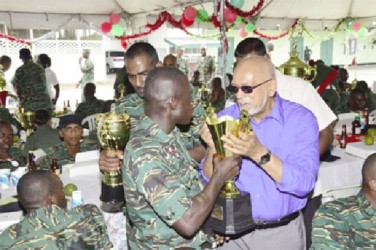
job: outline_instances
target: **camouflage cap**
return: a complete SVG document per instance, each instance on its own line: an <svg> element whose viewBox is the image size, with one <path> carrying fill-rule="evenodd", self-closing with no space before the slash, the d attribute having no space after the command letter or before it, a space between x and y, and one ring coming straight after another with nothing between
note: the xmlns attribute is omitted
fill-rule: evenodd
<svg viewBox="0 0 376 250"><path fill-rule="evenodd" d="M82 126L82 121L83 117L79 115L74 115L74 114L72 115L68 115L60 117L59 125L59 129L65 128L67 125L72 124L77 124L81 126Z"/></svg>

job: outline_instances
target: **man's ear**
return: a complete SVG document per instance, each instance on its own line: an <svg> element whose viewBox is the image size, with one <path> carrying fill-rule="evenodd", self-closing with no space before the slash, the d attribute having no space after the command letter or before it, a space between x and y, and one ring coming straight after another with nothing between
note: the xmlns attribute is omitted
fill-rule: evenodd
<svg viewBox="0 0 376 250"><path fill-rule="evenodd" d="M376 179L372 179L374 180L371 180L368 184L371 189L375 192L376 192Z"/></svg>
<svg viewBox="0 0 376 250"><path fill-rule="evenodd" d="M272 79L268 85L268 89L269 95L270 97L274 96L277 90L276 80L274 79Z"/></svg>
<svg viewBox="0 0 376 250"><path fill-rule="evenodd" d="M170 98L168 102L169 105L171 110L175 110L177 106L177 101L176 96L175 98L174 96Z"/></svg>
<svg viewBox="0 0 376 250"><path fill-rule="evenodd" d="M57 200L55 196L56 195L48 195L46 199L44 201L44 205L46 206L51 205L55 205L57 204Z"/></svg>
<svg viewBox="0 0 376 250"><path fill-rule="evenodd" d="M63 134L62 129L59 129L59 135L62 139L63 138Z"/></svg>

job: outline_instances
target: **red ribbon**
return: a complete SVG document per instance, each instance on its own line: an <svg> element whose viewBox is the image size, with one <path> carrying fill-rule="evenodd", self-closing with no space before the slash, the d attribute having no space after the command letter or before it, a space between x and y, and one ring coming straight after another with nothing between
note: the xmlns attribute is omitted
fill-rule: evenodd
<svg viewBox="0 0 376 250"><path fill-rule="evenodd" d="M27 40L21 39L19 39L15 37L4 34L0 32L0 38L4 38L10 41L24 44L31 45L31 42Z"/></svg>
<svg viewBox="0 0 376 250"><path fill-rule="evenodd" d="M337 71L333 69L332 70L330 73L323 81L320 85L317 91L320 95L322 94L329 84L334 81L337 75Z"/></svg>

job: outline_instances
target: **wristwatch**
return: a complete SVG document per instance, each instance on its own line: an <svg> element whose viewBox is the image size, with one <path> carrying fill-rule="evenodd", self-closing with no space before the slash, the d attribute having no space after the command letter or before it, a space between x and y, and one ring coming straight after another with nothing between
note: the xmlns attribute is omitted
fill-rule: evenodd
<svg viewBox="0 0 376 250"><path fill-rule="evenodd" d="M269 162L271 158L271 153L269 149L268 152L262 156L261 157L260 161L257 163L260 167L261 166Z"/></svg>

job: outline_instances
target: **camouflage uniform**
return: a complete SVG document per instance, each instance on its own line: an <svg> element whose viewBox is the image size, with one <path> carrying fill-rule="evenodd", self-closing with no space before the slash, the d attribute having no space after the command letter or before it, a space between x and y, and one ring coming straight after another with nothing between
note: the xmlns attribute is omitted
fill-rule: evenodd
<svg viewBox="0 0 376 250"><path fill-rule="evenodd" d="M9 155L11 160L14 161L16 161L20 164L17 166L22 167L26 165L26 161L24 157L23 157L20 149L13 147L12 146L9 150ZM17 167L14 166L8 161L4 162L0 162L0 169L4 169L8 168L12 170L10 171L14 171Z"/></svg>
<svg viewBox="0 0 376 250"><path fill-rule="evenodd" d="M127 72L125 67L124 67L117 71L116 77L113 88L114 88L115 92L115 96L117 97L118 89L119 85L121 85L121 84L125 86L125 91L124 96L134 93L135 93L135 91L133 87L129 81Z"/></svg>
<svg viewBox="0 0 376 250"><path fill-rule="evenodd" d="M36 111L42 109L52 111L52 103L49 95L47 89L45 72L43 68L39 65L32 62L28 62L17 69L12 83L16 90L22 107L26 111Z"/></svg>
<svg viewBox="0 0 376 250"><path fill-rule="evenodd" d="M202 123L204 120L204 116L205 112L197 96L197 92L191 86L191 93L193 101L193 106L194 110L193 114L193 118L190 126L179 126L180 131L181 130L184 143L187 149L190 149L199 145L201 145L200 136L200 131ZM140 119L140 117L144 115L144 106L143 99L139 97L136 93L126 96L124 102L113 108L112 111L118 113L125 113L125 112L131 116L131 129L134 129Z"/></svg>
<svg viewBox="0 0 376 250"><path fill-rule="evenodd" d="M212 77L213 72L215 71L215 67L214 58L211 56L206 56L204 57L200 57L198 62L196 66L196 70L199 70L200 74L200 80L203 81L204 85L208 87L210 87L210 81Z"/></svg>
<svg viewBox="0 0 376 250"><path fill-rule="evenodd" d="M313 220L312 243L312 249L376 249L376 210L370 203L361 190L357 195L339 199L334 201L323 204L317 212Z"/></svg>
<svg viewBox="0 0 376 250"><path fill-rule="evenodd" d="M90 59L86 59L84 65L81 70L83 74L82 77L79 82L82 89L83 88L84 88L87 83L94 83L94 65Z"/></svg>
<svg viewBox="0 0 376 250"><path fill-rule="evenodd" d="M61 141L59 134L59 130L51 128L51 126L44 124L36 129L32 134L27 140L25 144L23 151L22 149L22 153L26 158L28 155L29 151L33 151L39 149L41 149L45 151L50 147L60 143Z"/></svg>
<svg viewBox="0 0 376 250"><path fill-rule="evenodd" d="M63 166L67 164L71 164L75 162L75 158L70 155L64 143L65 142L62 142L47 149L46 151L46 155L37 161L38 169L50 170L50 165L53 159L56 158L59 166ZM99 145L97 144L88 144L80 143L80 148L78 152L78 153L83 152L85 152L99 149Z"/></svg>
<svg viewBox="0 0 376 250"><path fill-rule="evenodd" d="M12 116L7 108L0 106L0 121L5 121L15 126L18 130L19 132L22 128L22 125Z"/></svg>
<svg viewBox="0 0 376 250"><path fill-rule="evenodd" d="M86 117L94 114L101 113L102 113L104 104L104 101L102 100L98 100L95 96L87 98L84 102L83 102L79 104L75 112L76 115L81 115L79 116Z"/></svg>
<svg viewBox="0 0 376 250"><path fill-rule="evenodd" d="M187 77L189 72L188 60L184 58L177 58L177 63L179 67L179 70L183 72Z"/></svg>
<svg viewBox="0 0 376 250"><path fill-rule="evenodd" d="M127 144L124 162L122 169L126 203L127 227L127 237L131 249L172 249L184 247L198 248L208 238L201 230L191 239L186 239L180 236L171 226L180 219L192 204L192 198L200 192L203 186L198 171L196 170L197 164L189 155L181 139L181 135L177 127L169 134L164 133L151 119L145 116L141 119L131 135L130 140Z"/></svg>
<svg viewBox="0 0 376 250"><path fill-rule="evenodd" d="M46 249L50 250L59 249L111 249L113 245L109 240L107 233L107 228L102 214L98 208L94 205L86 205L77 207L70 210L63 209L54 205L44 208L40 208L29 213L18 223L11 226L4 231L0 236L0 249Z"/></svg>

